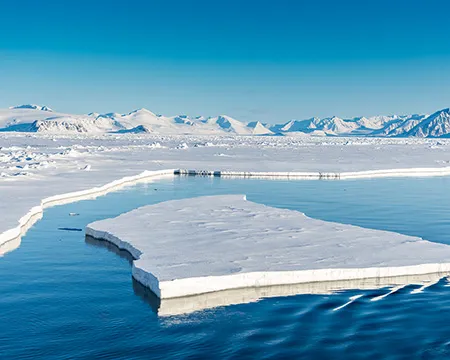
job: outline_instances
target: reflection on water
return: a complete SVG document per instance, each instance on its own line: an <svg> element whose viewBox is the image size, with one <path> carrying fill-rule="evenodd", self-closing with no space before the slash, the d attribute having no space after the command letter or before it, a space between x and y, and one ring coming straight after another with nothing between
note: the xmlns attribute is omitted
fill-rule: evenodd
<svg viewBox="0 0 450 360"><path fill-rule="evenodd" d="M359 289L361 290L388 289L384 297L404 286L409 284L420 285L420 289L427 287L450 275L450 273L441 272L428 274L375 278L322 282L315 282L295 284L235 289L202 294L198 295L166 299L160 299L148 288L139 283L133 277L132 282L134 292L148 304L154 312L161 316L170 316L184 314L219 307L254 302L265 298L297 295L302 294L330 294L340 291ZM90 236L85 236L86 243L90 245L103 248L127 260L131 266L134 258L128 251L119 249L116 245L108 241L96 239Z"/></svg>
<svg viewBox="0 0 450 360"><path fill-rule="evenodd" d="M212 308L222 306L226 306L254 302L265 298L290 296L304 294L332 294L339 291L352 290L358 289L363 290L386 289L386 294L390 293L393 289L397 289L406 285L416 285L427 286L436 283L442 279L446 279L449 273L436 273L417 276L394 277L390 278L366 279L341 281L321 282L317 282L289 285L283 285L266 287L248 288L229 290L192 296L161 300L158 312L159 316L167 316L178 315Z"/></svg>
<svg viewBox="0 0 450 360"><path fill-rule="evenodd" d="M130 265L132 264L133 260L136 260L134 258L128 251L120 249L114 244L108 241L97 239L86 234L85 239L86 244L100 248L102 248L106 249L111 252L128 261Z"/></svg>
<svg viewBox="0 0 450 360"><path fill-rule="evenodd" d="M158 314L161 306L161 300L148 288L144 286L133 278L132 279L132 285L134 293L142 299L145 303L149 305L152 310L155 314Z"/></svg>

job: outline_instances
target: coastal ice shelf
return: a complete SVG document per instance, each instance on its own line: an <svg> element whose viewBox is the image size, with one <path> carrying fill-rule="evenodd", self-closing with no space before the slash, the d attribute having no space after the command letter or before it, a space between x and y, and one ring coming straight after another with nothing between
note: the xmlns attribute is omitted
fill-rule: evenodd
<svg viewBox="0 0 450 360"><path fill-rule="evenodd" d="M295 284L312 282L363 279L425 274L450 271L450 246L431 242L415 237L313 219L298 211L274 208L248 201L243 195L225 195L176 200L143 207L121 215L116 218L95 222L87 226L86 235L108 241L129 252L134 258L132 273L136 280L154 292L159 298L164 299L195 295L240 288Z"/></svg>

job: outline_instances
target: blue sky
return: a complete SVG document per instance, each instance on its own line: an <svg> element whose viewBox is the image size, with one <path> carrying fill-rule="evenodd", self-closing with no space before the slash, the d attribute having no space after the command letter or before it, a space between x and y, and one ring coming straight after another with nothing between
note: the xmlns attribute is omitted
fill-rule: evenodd
<svg viewBox="0 0 450 360"><path fill-rule="evenodd" d="M260 120L273 123L316 116L350 116L402 113L425 113L450 106L450 28L448 21L450 2L445 0L335 1L313 0L241 1L188 1L40 0L0 0L0 108L25 103L45 104L63 112L128 112L136 108L145 107L155 112L170 115L178 114L201 115L227 114L242 120Z"/></svg>

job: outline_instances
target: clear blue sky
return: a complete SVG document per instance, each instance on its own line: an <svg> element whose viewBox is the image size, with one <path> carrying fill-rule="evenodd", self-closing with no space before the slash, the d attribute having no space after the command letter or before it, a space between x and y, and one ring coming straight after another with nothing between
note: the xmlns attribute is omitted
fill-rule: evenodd
<svg viewBox="0 0 450 360"><path fill-rule="evenodd" d="M2 0L0 7L0 108L25 103L44 104L64 112L126 112L142 107L168 115L180 114L207 115L226 114L244 120L260 120L274 123L296 118L337 115L343 117L395 113L425 113L450 106L450 0L390 0L326 1L322 0L228 1L164 0L155 1L73 0Z"/></svg>

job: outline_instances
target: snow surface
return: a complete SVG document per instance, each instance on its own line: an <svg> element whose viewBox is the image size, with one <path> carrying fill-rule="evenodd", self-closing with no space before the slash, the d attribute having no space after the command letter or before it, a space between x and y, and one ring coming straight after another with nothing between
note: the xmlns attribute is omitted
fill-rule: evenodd
<svg viewBox="0 0 450 360"><path fill-rule="evenodd" d="M347 280L425 274L450 271L450 246L399 234L312 219L297 211L274 208L247 201L243 195L224 195L169 201L140 208L113 218L95 222L87 226L86 234L95 238L106 240L131 253L135 259L132 272L136 280L153 291L161 299L195 295L217 291L248 287L261 287L323 281Z"/></svg>

